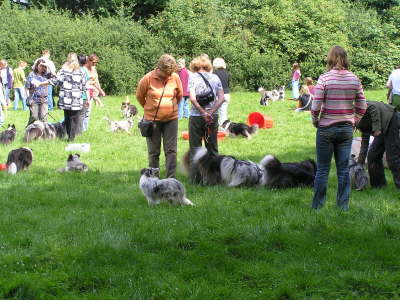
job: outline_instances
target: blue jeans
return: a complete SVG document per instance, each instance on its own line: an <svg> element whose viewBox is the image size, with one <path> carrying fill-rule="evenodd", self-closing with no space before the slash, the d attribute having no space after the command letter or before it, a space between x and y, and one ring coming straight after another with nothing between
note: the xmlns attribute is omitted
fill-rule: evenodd
<svg viewBox="0 0 400 300"><path fill-rule="evenodd" d="M52 85L48 85L48 110L53 110L53 97L52 90L53 92L53 87Z"/></svg>
<svg viewBox="0 0 400 300"><path fill-rule="evenodd" d="M18 110L19 99L21 99L23 107L23 110L27 110L26 101L26 95L24 86L19 88L14 88L14 96L15 94L14 103L14 110Z"/></svg>
<svg viewBox="0 0 400 300"><path fill-rule="evenodd" d="M292 80L292 96L294 99L298 99L299 97L299 80Z"/></svg>
<svg viewBox="0 0 400 300"><path fill-rule="evenodd" d="M178 109L178 119L182 119L183 117L185 118L189 118L189 103L190 101L188 96L183 96L182 100L179 102Z"/></svg>
<svg viewBox="0 0 400 300"><path fill-rule="evenodd" d="M336 200L337 206L344 210L348 210L350 190L350 181L348 164L351 151L351 147L353 134L352 125L343 124L329 127L319 127L316 134L317 169L314 185L314 193L312 205L312 208L317 209L321 208L324 204L326 200L327 184L332 157L334 154L337 171L338 183L338 187Z"/></svg>
<svg viewBox="0 0 400 300"><path fill-rule="evenodd" d="M7 87L7 84L3 84L3 88L5 97L5 104L8 106L10 103L10 93L11 89Z"/></svg>

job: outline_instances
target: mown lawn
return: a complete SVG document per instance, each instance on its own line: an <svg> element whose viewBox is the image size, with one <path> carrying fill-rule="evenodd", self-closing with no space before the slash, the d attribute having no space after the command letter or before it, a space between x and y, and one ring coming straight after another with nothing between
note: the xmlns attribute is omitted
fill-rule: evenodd
<svg viewBox="0 0 400 300"><path fill-rule="evenodd" d="M15 176L0 172L0 296L6 299L303 299L391 299L400 297L400 221L399 217L400 197L387 171L388 185L385 189L352 192L350 211L343 213L335 208L336 179L334 163L331 172L327 205L318 212L310 210L312 190L307 188L286 190L278 190L195 186L181 173L177 176L186 186L188 197L195 203L195 207L149 206L138 188L139 170L147 165L147 153L144 139L139 136L136 125L132 135L110 133L102 117L108 115L113 119L120 119L119 105L123 97L106 97L106 107L92 111L90 130L77 138L76 142L90 142L91 151L80 156L91 169L86 174L58 173L57 168L64 166L68 154L64 149L66 141L39 141L28 144L34 150L34 161L30 169ZM258 161L266 154L274 154L284 161L297 161L307 158L315 158L315 132L308 113L293 113L294 101L277 102L267 108L258 105L259 96L255 93L233 93L230 108L230 119L244 122L249 112L258 111L273 117L275 128L262 130L252 139L226 139L220 143L220 152L251 160ZM15 142L10 146L0 146L0 162L5 162L9 150L25 145L22 139L28 113L9 111L7 122L15 123L19 131ZM385 90L366 92L369 100L385 100ZM179 159L188 148L188 141L179 138ZM62 111L55 111L50 114L56 119L62 119ZM187 119L179 122L180 131L187 129Z"/></svg>

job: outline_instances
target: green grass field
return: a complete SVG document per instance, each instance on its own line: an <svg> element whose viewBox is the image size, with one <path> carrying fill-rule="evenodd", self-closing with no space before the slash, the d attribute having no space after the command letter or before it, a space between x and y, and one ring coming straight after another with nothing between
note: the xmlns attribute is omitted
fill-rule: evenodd
<svg viewBox="0 0 400 300"><path fill-rule="evenodd" d="M123 97L106 97L106 107L93 109L89 131L78 137L75 142L90 143L91 151L80 156L90 169L86 174L58 173L57 169L64 166L68 153L64 150L67 141L39 141L28 144L34 152L34 162L28 171L12 176L0 171L0 294L2 299L358 299L400 299L400 221L399 217L400 197L387 171L388 186L382 190L352 191L349 212L342 212L335 208L336 180L334 162L330 176L327 205L318 212L310 210L312 192L310 188L279 190L195 186L180 172L177 177L186 185L188 198L195 203L195 207L149 206L138 187L140 169L147 166L146 142L138 133L136 121L132 135L110 133L102 117L108 115L113 119L120 119L119 105ZM259 111L274 118L274 128L260 131L253 139L227 139L219 143L219 152L258 162L265 154L274 154L283 161L297 161L315 157L315 129L311 124L309 113L293 113L294 101L277 102L267 108L258 105L258 93L233 93L229 111L230 120L245 122L249 112ZM6 123L15 123L18 130L16 141L10 146L0 146L0 163L5 163L9 150L23 146L23 130L28 117L26 112L8 111ZM385 91L367 91L368 100L385 100ZM180 138L178 146L179 160L188 149L188 142ZM188 120L179 122L179 131L187 130ZM62 110L50 113L57 120L62 118ZM160 167L164 169L163 155Z"/></svg>

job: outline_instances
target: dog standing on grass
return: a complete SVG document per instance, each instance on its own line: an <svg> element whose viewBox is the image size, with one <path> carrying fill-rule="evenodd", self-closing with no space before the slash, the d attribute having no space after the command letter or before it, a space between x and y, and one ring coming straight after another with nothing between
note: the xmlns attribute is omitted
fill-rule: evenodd
<svg viewBox="0 0 400 300"><path fill-rule="evenodd" d="M186 198L186 194L185 189L182 183L177 180L173 178L161 179L158 178L159 174L159 168L145 168L141 170L141 175L140 179L139 186L142 192L145 196L148 201L149 205L156 205L162 202L165 202L176 205L194 205L190 200Z"/></svg>
<svg viewBox="0 0 400 300"><path fill-rule="evenodd" d="M126 100L121 103L121 113L123 117L123 118L128 119L132 118L132 119L137 115L138 111L136 107L136 106L131 104L128 96L127 95Z"/></svg>
<svg viewBox="0 0 400 300"><path fill-rule="evenodd" d="M12 143L14 141L16 134L16 128L14 124L8 124L7 129L4 131L0 133L0 144L8 145Z"/></svg>
<svg viewBox="0 0 400 300"><path fill-rule="evenodd" d="M28 169L31 164L33 160L33 153L31 149L26 147L22 147L22 148L15 149L9 152L8 157L6 164L8 173L14 175L20 171Z"/></svg>
<svg viewBox="0 0 400 300"><path fill-rule="evenodd" d="M117 121L113 121L108 118L109 117L103 117L103 119L107 121L109 125L110 129L113 133L120 131L122 131L126 132L130 134L130 130L132 129L133 125L133 120L131 119Z"/></svg>

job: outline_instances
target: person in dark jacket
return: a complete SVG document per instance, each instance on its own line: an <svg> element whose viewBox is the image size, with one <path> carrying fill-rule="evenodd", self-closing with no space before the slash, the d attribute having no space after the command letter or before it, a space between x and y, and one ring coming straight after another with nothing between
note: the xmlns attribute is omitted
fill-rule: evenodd
<svg viewBox="0 0 400 300"><path fill-rule="evenodd" d="M386 156L389 168L391 170L396 187L400 189L400 148L399 125L399 118L393 106L382 102L368 101L366 112L357 125L357 127L362 133L362 140L358 162L364 164L366 156L368 163L368 169L371 187L378 188L386 185L386 180L384 172L383 157L384 152L386 151ZM372 134L375 137L368 151L369 139Z"/></svg>

